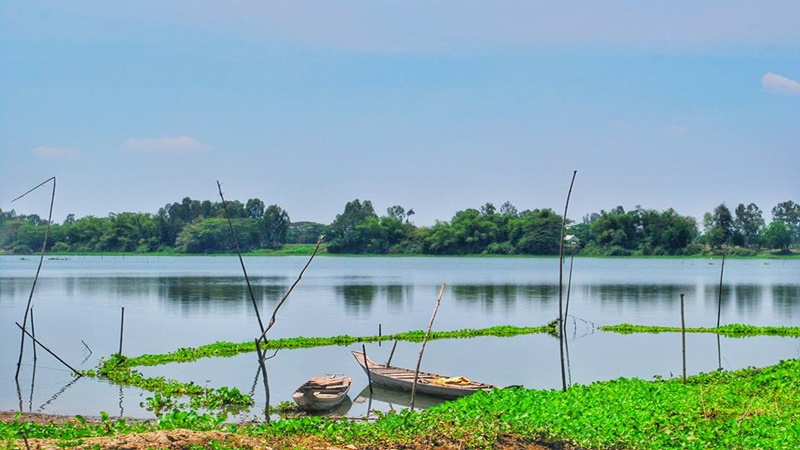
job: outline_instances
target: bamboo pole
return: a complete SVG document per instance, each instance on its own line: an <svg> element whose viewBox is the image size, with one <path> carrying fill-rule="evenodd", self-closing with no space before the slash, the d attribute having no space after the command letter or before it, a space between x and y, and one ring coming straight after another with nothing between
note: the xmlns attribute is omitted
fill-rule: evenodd
<svg viewBox="0 0 800 450"><path fill-rule="evenodd" d="M397 345L398 341L396 340L395 340L386 365L389 366L391 365L391 361Z"/></svg>
<svg viewBox="0 0 800 450"><path fill-rule="evenodd" d="M562 390L566 392L567 386L565 364L564 335L564 323L563 300L563 274L564 252L564 239L566 227L568 207L577 171L578 170L574 170L565 204L564 217L563 215L559 244L559 335L560 357L560 361L562 384Z"/></svg>
<svg viewBox="0 0 800 450"><path fill-rule="evenodd" d="M569 316L568 312L569 310L570 299L571 287L571 283L573 271L574 255L574 248L571 248L572 251L570 261L570 265L568 277L567 290L565 306L564 317L565 321Z"/></svg>
<svg viewBox="0 0 800 450"><path fill-rule="evenodd" d="M719 284L718 299L718 305L716 325L718 329L720 327L721 317L722 292L723 290L723 278L726 252L724 248L723 249L721 267Z"/></svg>
<svg viewBox="0 0 800 450"><path fill-rule="evenodd" d="M119 349L118 353L121 358L122 356L123 342L124 320L125 312L125 308L123 305L121 308L120 335L119 336Z"/></svg>
<svg viewBox="0 0 800 450"><path fill-rule="evenodd" d="M423 338L419 355L415 370L414 381L412 385L410 404L410 409L414 411L416 388L419 376L419 371L426 343L430 333L442 298L444 293L446 284L444 282L441 286L429 324L428 328Z"/></svg>
<svg viewBox="0 0 800 450"><path fill-rule="evenodd" d="M24 412L23 399L22 392L19 381L17 378L15 381L18 398L19 406L19 411L20 413Z"/></svg>
<svg viewBox="0 0 800 450"><path fill-rule="evenodd" d="M71 366L36 339L26 330L17 322L14 323L22 330L23 334L24 333L33 340L35 344L37 344L54 357L64 365L74 372L75 376L81 377L84 375L78 371Z"/></svg>
<svg viewBox="0 0 800 450"><path fill-rule="evenodd" d="M371 396L373 393L373 385L371 377L371 373L369 367L369 363L367 357L366 349L364 344L362 344L362 351L364 359L364 361L368 378L368 385Z"/></svg>
<svg viewBox="0 0 800 450"><path fill-rule="evenodd" d="M718 300L717 321L716 323L717 331L716 335L717 339L718 361L718 369L722 369L721 348L721 339L719 333L719 329L721 322L721 313L723 286L723 278L725 262L726 250L723 246L722 260L720 273L720 277L718 293Z"/></svg>
<svg viewBox="0 0 800 450"><path fill-rule="evenodd" d="M35 289L43 263L47 242L49 235L52 219L52 215L55 197L56 187L56 178L52 177L12 200L12 203L17 200L23 197L52 180L53 184L48 219L37 269L31 288L24 315L23 321L19 354L15 377L18 380L22 360L24 351L24 344L26 333L26 329L28 317Z"/></svg>
<svg viewBox="0 0 800 450"><path fill-rule="evenodd" d="M274 309L269 323L258 338L261 339L265 339L267 333L275 323L278 310L284 303L294 288L300 281L304 273L309 266L316 255L323 240L323 236L319 236L313 252L306 264L300 272L297 278L294 282L284 294Z"/></svg>
<svg viewBox="0 0 800 450"><path fill-rule="evenodd" d="M234 230L230 216L227 209L227 205L222 191L220 182L217 180L218 189L222 204L229 227L232 238L234 242L237 253L244 276L248 290L254 309L259 326L260 331L264 334L265 332L263 323L259 311L258 307L246 269L241 253L237 237Z"/></svg>
<svg viewBox="0 0 800 450"><path fill-rule="evenodd" d="M265 420L268 425L270 422L270 392L269 388L268 381L267 371L263 354L260 344L260 339L255 339L255 343L257 354L259 364L263 378L263 382L265 390Z"/></svg>
<svg viewBox="0 0 800 450"><path fill-rule="evenodd" d="M682 346L682 372L683 382L685 383L687 378L686 369L686 329L685 325L684 304L684 293L680 293L680 302L681 324Z"/></svg>
<svg viewBox="0 0 800 450"><path fill-rule="evenodd" d="M30 312L31 335L35 338L36 333L35 332L34 313L34 309L35 308L31 307ZM37 361L37 356L36 345L34 345L33 348L33 358L34 374Z"/></svg>

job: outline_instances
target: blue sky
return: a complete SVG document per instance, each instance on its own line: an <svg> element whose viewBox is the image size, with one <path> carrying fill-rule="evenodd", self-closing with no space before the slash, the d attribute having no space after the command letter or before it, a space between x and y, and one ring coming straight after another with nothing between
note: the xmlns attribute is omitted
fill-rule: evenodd
<svg viewBox="0 0 800 450"><path fill-rule="evenodd" d="M54 2L10 0L0 9L0 209L46 216L50 192L41 192L11 204L11 199L53 175L58 183L54 220L61 222L67 214L102 216L121 211L150 212L184 197L217 200L216 181L222 182L227 200L256 197L286 209L293 221L308 220L330 223L351 199L371 200L379 213L396 204L415 209L414 222L423 226L450 219L457 210L510 200L518 209L551 208L561 213L573 169L578 171L569 212L570 219L617 206L675 210L699 218L719 204L757 203L766 214L779 202L800 199L800 2L792 1L446 1L296 1Z"/></svg>

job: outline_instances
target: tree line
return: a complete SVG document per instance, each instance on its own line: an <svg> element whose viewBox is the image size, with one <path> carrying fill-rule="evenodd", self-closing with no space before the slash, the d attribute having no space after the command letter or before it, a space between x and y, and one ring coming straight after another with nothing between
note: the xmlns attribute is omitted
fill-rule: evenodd
<svg viewBox="0 0 800 450"><path fill-rule="evenodd" d="M383 215L378 214L369 200L356 199L349 202L330 224L291 221L287 211L277 205L267 205L259 198L224 203L186 199L165 205L156 214L123 212L100 218L92 216L77 218L71 213L62 223L51 223L46 249L51 252L173 252L193 254L226 253L235 251L236 245L245 252L263 249L279 249L288 244L307 244L316 242L318 236L325 235L326 252L342 254L413 254L446 255L489 254L506 255L554 255L559 253L562 217L550 209L519 210L508 201L498 208L492 203L459 211L448 221L437 221L433 226L417 226L411 221L414 211L398 205L389 207ZM701 223L672 209L660 211L638 207L627 211L620 206L584 216L581 222L568 223L566 233L572 235L568 251L588 255L692 255L725 248L733 254L749 255L766 250L786 252L800 243L800 205L788 200L771 208L772 222L766 223L762 210L755 204L739 204L732 210L723 203L704 215ZM36 215L22 215L0 209L0 252L21 254L38 252L44 243L47 221Z"/></svg>

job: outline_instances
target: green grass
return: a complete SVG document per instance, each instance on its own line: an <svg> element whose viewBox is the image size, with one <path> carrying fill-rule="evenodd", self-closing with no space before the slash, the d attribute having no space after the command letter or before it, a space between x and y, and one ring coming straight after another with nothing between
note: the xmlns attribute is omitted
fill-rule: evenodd
<svg viewBox="0 0 800 450"><path fill-rule="evenodd" d="M157 421L142 423L110 420L105 413L100 423L48 424L42 425L17 421L0 425L0 444L21 438L23 433L29 438L54 438L66 445L91 436L107 436L161 429L188 428L196 430L218 430L260 437L267 445L273 440L317 436L337 445L371 446L381 448L421 445L447 445L464 448L491 448L503 435L531 441L571 444L590 449L800 449L800 361L796 360L787 360L770 367L727 372L719 371L690 377L685 384L679 379L656 381L622 378L606 382L572 386L565 392L558 390L529 390L518 388L482 392L420 412L385 413L375 422L347 421L316 417L277 420L269 424L223 424L217 416L174 410ZM305 448L301 446L287 445L280 448Z"/></svg>

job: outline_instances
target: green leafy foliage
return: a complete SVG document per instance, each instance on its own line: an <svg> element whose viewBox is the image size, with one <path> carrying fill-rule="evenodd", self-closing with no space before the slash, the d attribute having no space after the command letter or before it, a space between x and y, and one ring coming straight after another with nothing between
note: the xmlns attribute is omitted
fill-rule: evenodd
<svg viewBox="0 0 800 450"><path fill-rule="evenodd" d="M718 328L690 327L686 327L686 332L693 333L714 333L729 337L737 338L753 336L773 336L800 337L800 327L770 327L772 326L759 327L742 324L728 324ZM598 328L603 331L625 334L640 333L654 333L680 332L683 330L679 327L653 326L646 326L623 323L618 325L604 326Z"/></svg>
<svg viewBox="0 0 800 450"><path fill-rule="evenodd" d="M100 360L97 370L84 371L85 376L103 378L120 385L135 386L155 393L141 404L159 418L164 412L183 405L177 399L181 397L190 396L188 407L218 412L221 415L238 413L252 406L254 402L251 396L242 393L236 388L207 388L191 382L188 383L162 377L146 377L136 370L136 366L155 366L164 364L189 362L208 357L230 357L242 353L256 351L254 342L235 343L225 342L218 342L196 348L182 348L167 354L147 354L134 357L127 357L116 354ZM351 345L355 343L397 340L421 342L424 336L422 329L390 335L354 337L350 336L286 338L268 341L266 349L292 349L336 345ZM448 339L487 336L507 337L524 334L545 333L553 335L557 334L557 325L554 321L546 325L537 327L498 326L482 329L468 329L433 332L428 339Z"/></svg>
<svg viewBox="0 0 800 450"><path fill-rule="evenodd" d="M685 383L678 379L655 381L622 378L606 382L572 386L567 391L512 388L481 392L418 413L406 410L381 414L372 422L316 417L284 419L269 423L236 425L225 424L222 416L174 409L154 422L128 422L102 413L100 422L77 421L66 424L39 424L17 420L0 424L0 442L10 442L23 436L30 438L54 438L66 444L88 437L182 428L197 430L219 430L259 437L269 444L271 438L317 436L339 445L349 444L381 448L423 445L481 449L492 448L501 436L514 436L532 441L566 444L590 449L724 449L739 448L796 449L800 443L800 360L785 360L774 366L759 369L751 368L732 372L718 371L690 377Z"/></svg>

